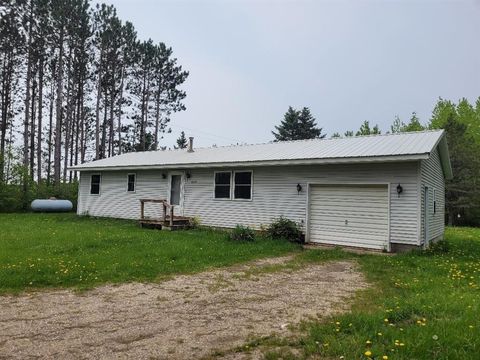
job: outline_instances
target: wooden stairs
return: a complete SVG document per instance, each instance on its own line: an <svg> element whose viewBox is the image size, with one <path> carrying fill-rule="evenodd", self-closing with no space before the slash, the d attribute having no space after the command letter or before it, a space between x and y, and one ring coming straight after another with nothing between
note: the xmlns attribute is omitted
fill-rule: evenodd
<svg viewBox="0 0 480 360"><path fill-rule="evenodd" d="M178 230L187 229L191 227L191 218L182 216L178 216L174 215L174 205L169 204L166 200L152 199L140 199L141 207L141 216L139 221L140 227L152 228L173 231ZM161 218L153 218L145 216L145 203L149 203L158 203L162 204L163 213Z"/></svg>

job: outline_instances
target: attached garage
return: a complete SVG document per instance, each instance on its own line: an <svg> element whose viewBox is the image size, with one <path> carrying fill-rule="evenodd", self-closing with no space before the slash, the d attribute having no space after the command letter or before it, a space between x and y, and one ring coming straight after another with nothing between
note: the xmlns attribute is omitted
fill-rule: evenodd
<svg viewBox="0 0 480 360"><path fill-rule="evenodd" d="M389 184L336 184L320 185L309 185L308 233L310 242L327 244L385 250L389 250Z"/></svg>

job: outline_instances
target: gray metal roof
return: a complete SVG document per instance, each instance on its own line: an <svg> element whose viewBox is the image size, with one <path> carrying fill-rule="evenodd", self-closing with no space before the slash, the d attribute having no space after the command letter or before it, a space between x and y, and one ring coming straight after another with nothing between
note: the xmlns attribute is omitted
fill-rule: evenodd
<svg viewBox="0 0 480 360"><path fill-rule="evenodd" d="M377 135L326 139L320 139L266 143L262 144L228 146L204 148L194 148L194 152L188 152L183 149L173 150L138 152L128 153L71 167L70 169L75 170L135 169L146 168L186 168L226 166L300 164L360 162L417 160L428 157L430 153L445 136L443 130Z"/></svg>

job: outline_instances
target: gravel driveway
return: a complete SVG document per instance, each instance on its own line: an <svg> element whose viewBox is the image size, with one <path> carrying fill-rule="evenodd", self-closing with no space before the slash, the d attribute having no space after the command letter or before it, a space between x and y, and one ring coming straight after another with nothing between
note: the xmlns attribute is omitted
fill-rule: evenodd
<svg viewBox="0 0 480 360"><path fill-rule="evenodd" d="M249 336L263 336L275 333L288 334L287 324L295 324L305 317L321 317L346 310L346 300L358 289L366 286L363 276L358 272L354 263L346 261L306 266L298 270L261 271L272 265L280 265L290 259L284 257L258 261L244 265L190 275L177 276L171 280L160 283L130 283L117 286L103 286L81 294L66 290L45 291L17 296L0 296L0 358L105 358L116 359L127 358L190 359L208 356L218 350L226 350L244 343Z"/></svg>

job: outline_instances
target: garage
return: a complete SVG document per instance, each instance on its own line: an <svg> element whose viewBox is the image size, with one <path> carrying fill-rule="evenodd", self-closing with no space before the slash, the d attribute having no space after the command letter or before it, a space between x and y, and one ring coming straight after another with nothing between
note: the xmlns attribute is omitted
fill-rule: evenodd
<svg viewBox="0 0 480 360"><path fill-rule="evenodd" d="M388 249L389 229L389 206L388 185L310 185L309 190L308 235L310 242L344 246L367 248L383 250Z"/></svg>

